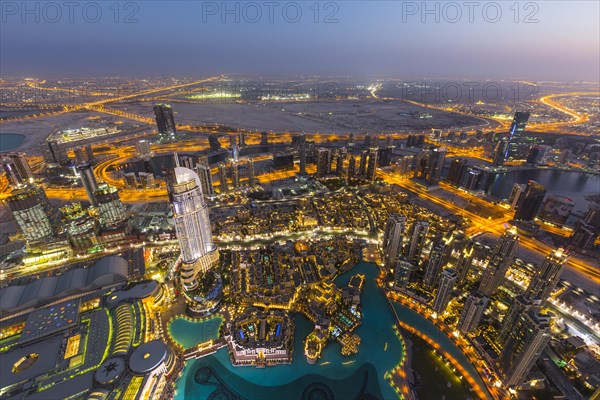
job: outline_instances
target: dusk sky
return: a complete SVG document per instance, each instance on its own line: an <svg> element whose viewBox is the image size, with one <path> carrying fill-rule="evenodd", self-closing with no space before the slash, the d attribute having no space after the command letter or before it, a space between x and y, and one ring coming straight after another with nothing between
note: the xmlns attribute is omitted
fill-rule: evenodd
<svg viewBox="0 0 600 400"><path fill-rule="evenodd" d="M490 2L479 2L473 13L473 23L469 22L469 9L458 2L462 16L457 18L456 9L438 2L440 23L435 22L435 14L421 15L422 2L368 1L320 2L320 14L315 17L314 2L277 2L269 22L269 2L254 2L252 8L239 1L239 23L234 14L221 15L222 2L158 1L121 2L118 17L111 2L79 2L69 22L69 11L61 1L55 2L63 15L57 17L56 7L34 2L27 4L34 13L24 15L21 2L2 1L0 64L2 76L103 76L107 75L200 76L217 73L242 73L274 75L305 74L346 74L405 78L428 77L551 80L599 80L600 38L600 1L556 1L520 2L519 22L515 22L513 2L498 2L502 15L498 18ZM533 13L538 22L525 23L526 17ZM96 16L96 5L102 14L97 23L91 22ZM132 23L122 23L127 15L132 13ZM226 6L235 11L236 2L228 2ZM262 16L256 17L256 7L261 8ZM89 3L86 19L82 8ZM333 12L330 23L323 21ZM434 8L436 3L429 2L428 7Z"/></svg>

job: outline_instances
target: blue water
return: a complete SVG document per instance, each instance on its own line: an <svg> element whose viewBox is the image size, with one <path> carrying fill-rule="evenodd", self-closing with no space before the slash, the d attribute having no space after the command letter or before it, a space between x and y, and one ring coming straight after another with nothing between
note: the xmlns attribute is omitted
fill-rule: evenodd
<svg viewBox="0 0 600 400"><path fill-rule="evenodd" d="M207 341L213 339L218 339L220 326L223 320L221 317L215 317L202 321L189 321L183 318L176 318L170 321L168 328L172 338L186 349Z"/></svg>
<svg viewBox="0 0 600 400"><path fill-rule="evenodd" d="M0 133L0 152L3 152L15 150L23 144L25 140L25 136L24 135L5 133Z"/></svg>
<svg viewBox="0 0 600 400"><path fill-rule="evenodd" d="M345 286L351 277L359 272L366 276L362 296L363 312L363 324L355 331L362 339L358 354L348 357L341 356L339 343L330 343L324 350L321 358L313 365L308 364L303 353L303 341L314 326L302 315L295 315L295 352L292 364L260 369L253 367L235 367L231 365L226 348L211 356L188 362L178 382L176 399L206 399L212 394L225 391L231 396L238 396L248 399L304 399L311 384L325 386L322 392L315 394L314 398L333 398L337 399L356 398L358 394L365 393L377 399L393 399L399 397L384 378L384 373L396 366L402 358L404 350L393 329L395 322L386 300L378 288L375 280L379 270L374 264L361 262L348 273L338 278L335 283L340 287ZM406 307L396 303L396 309L401 320L419 329L437 342L479 380L474 368L456 345L432 323ZM329 397L324 394L329 388L334 395ZM342 364L353 360L353 364Z"/></svg>

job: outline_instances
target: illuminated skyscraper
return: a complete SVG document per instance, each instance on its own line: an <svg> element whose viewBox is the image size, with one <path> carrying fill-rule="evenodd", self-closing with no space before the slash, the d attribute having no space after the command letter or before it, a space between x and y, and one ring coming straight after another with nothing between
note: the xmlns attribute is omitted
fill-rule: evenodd
<svg viewBox="0 0 600 400"><path fill-rule="evenodd" d="M164 104L156 104L153 108L159 134L165 136L174 136L176 133L176 125L174 120L173 111L170 105Z"/></svg>
<svg viewBox="0 0 600 400"><path fill-rule="evenodd" d="M53 217L53 212L43 188L36 185L30 185L13 190L10 195L5 201L5 203L12 213L13 218L22 234L28 242L37 242L49 239L54 236Z"/></svg>
<svg viewBox="0 0 600 400"><path fill-rule="evenodd" d="M453 268L449 268L444 270L441 274L440 284L437 290L436 295L433 306L433 309L436 313L441 314L444 312L449 302L451 294L458 279L458 275Z"/></svg>
<svg viewBox="0 0 600 400"><path fill-rule="evenodd" d="M521 136L525 131L526 125L530 116L530 112L516 112L513 119L511 126L509 130L508 139L508 147L504 154L504 160L515 157L518 151L518 147L520 142Z"/></svg>
<svg viewBox="0 0 600 400"><path fill-rule="evenodd" d="M387 267L389 267L395 264L402 249L406 221L405 217L397 215L390 215L387 222L384 235L383 241L384 261Z"/></svg>
<svg viewBox="0 0 600 400"><path fill-rule="evenodd" d="M177 166L169 174L167 178L167 186L174 219L177 238L180 243L182 264L180 276L183 287L187 290L195 288L198 283L197 278L200 273L208 271L218 260L218 251L213 242L208 210L202 193L200 179L196 173L189 169Z"/></svg>
<svg viewBox="0 0 600 400"><path fill-rule="evenodd" d="M446 264L448 260L448 252L444 243L442 241L434 245L429 255L427 266L425 272L423 283L427 286L432 288L436 287L438 283L441 276L441 272L443 268Z"/></svg>
<svg viewBox="0 0 600 400"><path fill-rule="evenodd" d="M205 196L210 196L214 195L214 190L211 172L210 166L205 162L199 162L196 166L196 171L199 176L201 184L202 191Z"/></svg>
<svg viewBox="0 0 600 400"><path fill-rule="evenodd" d="M368 152L369 151L365 150L363 152L362 150L359 166L359 175L363 178L365 178L367 171Z"/></svg>
<svg viewBox="0 0 600 400"><path fill-rule="evenodd" d="M407 259L412 262L418 264L420 260L421 254L427 238L427 234L429 227L429 223L426 221L416 221L411 225L410 237L409 241L405 254Z"/></svg>
<svg viewBox="0 0 600 400"><path fill-rule="evenodd" d="M1 156L2 167L10 184L14 187L25 184L32 183L33 181L33 174L29 166L25 153L21 152L15 153L6 153Z"/></svg>
<svg viewBox="0 0 600 400"><path fill-rule="evenodd" d="M457 325L458 332L464 333L469 333L476 329L480 322L489 299L481 293L477 292L469 294L466 300Z"/></svg>
<svg viewBox="0 0 600 400"><path fill-rule="evenodd" d="M525 380L536 360L538 359L551 338L550 327L551 318L548 315L538 314L534 312L528 312L523 314L518 318L503 347L499 360L500 367L505 378L504 383L507 387L515 387L521 385Z"/></svg>
<svg viewBox="0 0 600 400"><path fill-rule="evenodd" d="M231 172L233 187L237 189L240 185L239 166L238 162L233 161L231 165Z"/></svg>
<svg viewBox="0 0 600 400"><path fill-rule="evenodd" d="M324 177L330 174L331 168L331 153L330 149L324 148L319 148L317 151L317 177Z"/></svg>
<svg viewBox="0 0 600 400"><path fill-rule="evenodd" d="M435 185L440 181L441 175L446 153L446 147L441 147L437 148L431 148L429 154L427 165L427 169L425 179L429 185Z"/></svg>
<svg viewBox="0 0 600 400"><path fill-rule="evenodd" d="M499 256L503 262L508 264L512 263L515 251L518 245L519 237L516 227L511 227L506 229L504 233L500 238L497 243L495 248L492 253L492 256Z"/></svg>
<svg viewBox="0 0 600 400"><path fill-rule="evenodd" d="M299 154L299 172L302 176L306 175L306 165L307 159L306 138L304 133L300 135L298 146Z"/></svg>
<svg viewBox="0 0 600 400"><path fill-rule="evenodd" d="M267 146L269 144L268 139L268 133L266 132L262 132L261 135L261 145L263 146Z"/></svg>
<svg viewBox="0 0 600 400"><path fill-rule="evenodd" d="M412 263L406 260L401 258L397 262L394 268L394 285L398 287L406 287L410 281L412 275L418 268Z"/></svg>
<svg viewBox="0 0 600 400"><path fill-rule="evenodd" d="M519 203L521 197L524 193L527 186L527 185L523 184L515 183L511 192L508 202L513 210L516 209L516 208Z"/></svg>
<svg viewBox="0 0 600 400"><path fill-rule="evenodd" d="M376 170L378 166L378 149L376 148L370 148L368 154L368 162L366 174L366 178L371 181L375 180L376 176Z"/></svg>
<svg viewBox="0 0 600 400"><path fill-rule="evenodd" d="M103 227L112 227L120 224L126 220L125 208L120 199L118 189L105 183L101 183L95 191L94 194L99 213L99 218Z"/></svg>
<svg viewBox="0 0 600 400"><path fill-rule="evenodd" d="M518 320L521 316L528 312L537 310L541 303L541 299L533 299L526 295L522 294L515 297L502 321L501 329L498 335L498 342L502 345L504 345Z"/></svg>
<svg viewBox="0 0 600 400"><path fill-rule="evenodd" d="M494 151L492 164L495 166L502 166L504 163L508 153L510 143L508 138L501 138L496 144Z"/></svg>
<svg viewBox="0 0 600 400"><path fill-rule="evenodd" d="M494 256L486 260L487 264L486 269L483 274L483 276L478 290L488 297L492 295L504 281L506 273L510 265L510 264L504 262L500 256Z"/></svg>
<svg viewBox="0 0 600 400"><path fill-rule="evenodd" d="M227 173L226 166L224 163L220 163L218 167L219 176L220 194L228 192L228 186Z"/></svg>
<svg viewBox="0 0 600 400"><path fill-rule="evenodd" d="M531 180L527 183L527 186L523 194L520 198L516 206L516 211L514 217L515 220L527 221L531 221L535 218L541 207L546 194L546 190L544 186L535 181Z"/></svg>
<svg viewBox="0 0 600 400"><path fill-rule="evenodd" d="M545 259L542 264L533 276L525 293L532 298L537 298L541 299L541 305L543 308L559 281L560 277L565 265L568 260L568 256L563 249L558 249L551 252Z"/></svg>
<svg viewBox="0 0 600 400"><path fill-rule="evenodd" d="M87 164L78 165L77 170L78 172L87 196L92 206L97 206L96 198L94 197L94 193L98 186L94 173L93 168L91 164L87 163Z"/></svg>
<svg viewBox="0 0 600 400"><path fill-rule="evenodd" d="M248 159L247 166L247 168L248 186L252 186L254 185L256 180L255 175L255 169L254 162L252 159Z"/></svg>
<svg viewBox="0 0 600 400"><path fill-rule="evenodd" d="M454 159L450 164L450 165L447 177L447 181L455 185L456 186L460 186L464 178L467 171L467 159Z"/></svg>
<svg viewBox="0 0 600 400"><path fill-rule="evenodd" d="M458 284L461 285L465 282L471 267L474 255L475 243L470 240L459 252L458 258L456 262L456 270L458 274Z"/></svg>

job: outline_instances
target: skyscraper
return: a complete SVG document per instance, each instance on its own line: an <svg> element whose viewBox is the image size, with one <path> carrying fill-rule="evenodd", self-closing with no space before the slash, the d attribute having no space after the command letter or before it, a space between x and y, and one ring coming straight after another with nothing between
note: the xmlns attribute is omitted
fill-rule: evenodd
<svg viewBox="0 0 600 400"><path fill-rule="evenodd" d="M228 186L227 173L226 166L224 163L220 163L218 167L219 177L220 193L222 194L228 192Z"/></svg>
<svg viewBox="0 0 600 400"><path fill-rule="evenodd" d="M30 185L13 190L8 198L6 198L5 203L10 210L17 225L27 242L37 242L49 239L53 236L54 232L53 221L53 212L43 188L36 185Z"/></svg>
<svg viewBox="0 0 600 400"><path fill-rule="evenodd" d="M546 190L544 186L533 180L528 180L527 186L516 207L516 211L514 217L515 220L527 221L531 221L535 218L543 203L544 198L546 194Z"/></svg>
<svg viewBox="0 0 600 400"><path fill-rule="evenodd" d="M363 178L365 178L367 173L367 166L368 154L369 154L367 150L363 150L365 151L362 151L359 166L359 175Z"/></svg>
<svg viewBox="0 0 600 400"><path fill-rule="evenodd" d="M33 174L26 158L26 154L22 152L17 152L13 153L9 153L3 154L1 159L2 163L2 168L4 171L9 182L13 187L33 182Z"/></svg>
<svg viewBox="0 0 600 400"><path fill-rule="evenodd" d="M306 142L306 138L304 133L302 134L301 134L298 142L299 150L299 172L302 176L306 175L306 163L307 159Z"/></svg>
<svg viewBox="0 0 600 400"><path fill-rule="evenodd" d="M476 329L483 315L485 309L488 303L489 299L481 293L475 292L469 295L466 300L457 325L458 331L464 334L469 333Z"/></svg>
<svg viewBox="0 0 600 400"><path fill-rule="evenodd" d="M77 169L83 186L86 192L86 194L92 206L97 206L96 197L95 199L94 193L98 186L94 173L92 165L88 163L77 166Z"/></svg>
<svg viewBox="0 0 600 400"><path fill-rule="evenodd" d="M159 134L163 136L174 136L176 133L176 125L174 120L173 111L170 105L164 104L156 104L153 108Z"/></svg>
<svg viewBox="0 0 600 400"><path fill-rule="evenodd" d="M478 290L483 294L488 297L492 295L504 281L505 276L510 264L503 262L500 256L494 256L486 260L487 265L485 270Z"/></svg>
<svg viewBox="0 0 600 400"><path fill-rule="evenodd" d="M518 318L503 347L499 360L500 367L505 378L504 383L507 387L513 387L521 385L525 380L533 365L541 354L551 338L550 327L551 316L530 312L523 314Z"/></svg>
<svg viewBox="0 0 600 400"><path fill-rule="evenodd" d="M198 275L211 269L218 260L218 251L213 242L208 210L202 194L200 179L196 173L189 169L177 166L169 174L167 178L167 186L175 224L175 229L180 246L182 263L180 275L182 285L186 291L193 289L198 285Z"/></svg>
<svg viewBox="0 0 600 400"><path fill-rule="evenodd" d="M450 164L450 165L447 177L448 182L452 183L456 186L460 186L465 176L467 169L467 159L454 159Z"/></svg>
<svg viewBox="0 0 600 400"><path fill-rule="evenodd" d="M261 135L261 145L263 146L267 146L269 144L268 139L268 133L266 132L262 132Z"/></svg>
<svg viewBox="0 0 600 400"><path fill-rule="evenodd" d="M443 271L441 275L440 284L437 291L433 306L433 309L436 313L441 314L445 311L450 299L450 296L457 281L458 275L453 268L448 268Z"/></svg>
<svg viewBox="0 0 600 400"><path fill-rule="evenodd" d="M233 186L235 189L239 188L240 184L239 167L239 163L235 161L231 163L231 173Z"/></svg>
<svg viewBox="0 0 600 400"><path fill-rule="evenodd" d="M522 195L523 195L527 186L527 185L523 184L515 183L511 192L508 202L511 206L512 209L516 209L517 205L518 205Z"/></svg>
<svg viewBox="0 0 600 400"><path fill-rule="evenodd" d="M511 227L506 229L504 233L497 242L495 247L491 255L500 257L504 263L510 264L512 262L516 248L517 248L520 236L519 236L516 227Z"/></svg>
<svg viewBox="0 0 600 400"><path fill-rule="evenodd" d="M355 145L355 134L353 133L349 133L348 146L350 147L354 147Z"/></svg>
<svg viewBox="0 0 600 400"><path fill-rule="evenodd" d="M518 148L521 141L521 135L524 133L530 114L529 112L516 112L513 119L508 135L508 147L504 155L504 160L515 157L518 152Z"/></svg>
<svg viewBox="0 0 600 400"><path fill-rule="evenodd" d="M370 148L368 154L368 164L367 169L366 178L371 181L375 180L376 176L376 171L378 164L378 149L376 148Z"/></svg>
<svg viewBox="0 0 600 400"><path fill-rule="evenodd" d="M441 241L434 245L429 255L428 263L425 272L423 283L427 286L432 288L436 287L438 283L441 276L441 272L443 268L446 264L448 260L447 254L448 254L445 244Z"/></svg>
<svg viewBox="0 0 600 400"><path fill-rule="evenodd" d="M496 144L494 149L494 153L492 163L495 166L502 166L506 159L508 152L510 143L508 138L501 138Z"/></svg>
<svg viewBox="0 0 600 400"><path fill-rule="evenodd" d="M498 344L504 345L518 320L521 316L528 312L537 310L541 303L541 299L534 299L524 294L522 294L515 297L502 321L501 329L498 335Z"/></svg>
<svg viewBox="0 0 600 400"><path fill-rule="evenodd" d="M205 196L210 196L214 195L214 190L211 172L210 166L204 161L200 161L202 162L197 163L196 168L197 173L200 179L202 191Z"/></svg>
<svg viewBox="0 0 600 400"><path fill-rule="evenodd" d="M400 258L397 262L394 268L394 285L402 288L407 286L410 281L412 273L416 271L417 267L412 263L402 258Z"/></svg>
<svg viewBox="0 0 600 400"><path fill-rule="evenodd" d="M568 256L563 249L558 249L551 252L545 259L542 264L533 276L525 293L532 298L537 298L541 299L541 306L543 307L549 298L559 281L560 277L565 265L568 260Z"/></svg>
<svg viewBox="0 0 600 400"><path fill-rule="evenodd" d="M348 177L355 177L356 173L356 157L355 159L354 155L350 154L348 160Z"/></svg>
<svg viewBox="0 0 600 400"><path fill-rule="evenodd" d="M461 285L465 282L471 267L474 255L475 243L469 240L459 252L459 255L456 264L455 268L458 274L458 279L457 284Z"/></svg>
<svg viewBox="0 0 600 400"><path fill-rule="evenodd" d="M440 147L438 148L431 148L429 155L426 175L425 179L429 185L435 185L440 181L441 175L446 153L446 147Z"/></svg>
<svg viewBox="0 0 600 400"><path fill-rule="evenodd" d="M390 215L387 221L383 241L384 261L387 267L390 267L396 263L398 256L402 250L406 219L405 217L398 215Z"/></svg>
<svg viewBox="0 0 600 400"><path fill-rule="evenodd" d="M429 227L429 223L426 221L416 221L411 225L410 236L410 240L405 253L407 259L413 263L418 264L424 246L427 238L427 234Z"/></svg>
<svg viewBox="0 0 600 400"><path fill-rule="evenodd" d="M101 225L105 228L115 226L120 224L126 220L125 208L119 196L118 189L105 183L101 183L94 192L94 195L99 212L99 217Z"/></svg>
<svg viewBox="0 0 600 400"><path fill-rule="evenodd" d="M319 148L317 151L317 177L324 177L330 174L331 168L331 153L330 149L324 148Z"/></svg>
<svg viewBox="0 0 600 400"><path fill-rule="evenodd" d="M481 171L477 169L473 168L468 168L467 176L465 181L464 188L467 190L475 190L478 188L481 177Z"/></svg>
<svg viewBox="0 0 600 400"><path fill-rule="evenodd" d="M255 169L254 162L252 159L248 159L247 166L247 168L248 186L252 186L254 185L256 180L255 175Z"/></svg>

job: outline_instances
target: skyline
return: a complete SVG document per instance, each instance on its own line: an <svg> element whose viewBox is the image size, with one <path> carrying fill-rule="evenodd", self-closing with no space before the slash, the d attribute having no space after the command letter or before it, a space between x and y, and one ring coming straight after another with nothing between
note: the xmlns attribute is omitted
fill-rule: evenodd
<svg viewBox="0 0 600 400"><path fill-rule="evenodd" d="M560 81L597 81L600 73L600 28L597 18L600 8L597 2L581 1L572 3L560 2L519 3L518 24L513 4L499 2L501 14L494 23L492 2L480 2L471 12L460 2L430 2L427 7L437 7L437 12L428 14L419 2L320 2L318 13L311 2L274 2L279 5L269 14L269 2L251 2L252 6L236 2L226 2L230 14L221 12L222 2L178 3L169 7L155 2L119 2L118 14L112 3L80 2L81 8L67 9L61 3L3 2L0 42L2 76L74 77L79 76L200 76L216 73L276 76L305 75L344 75L409 79L424 78L518 79ZM527 18L538 22L524 23Z"/></svg>

